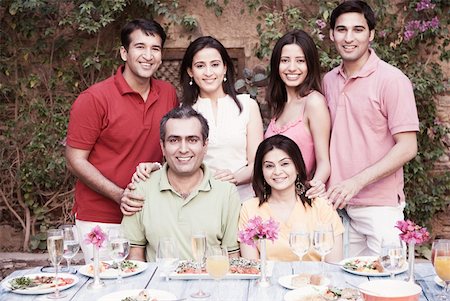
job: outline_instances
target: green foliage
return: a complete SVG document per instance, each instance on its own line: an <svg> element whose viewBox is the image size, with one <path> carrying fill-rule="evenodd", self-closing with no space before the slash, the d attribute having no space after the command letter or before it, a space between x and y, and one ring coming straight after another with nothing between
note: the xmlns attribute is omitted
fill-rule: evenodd
<svg viewBox="0 0 450 301"><path fill-rule="evenodd" d="M418 223L428 225L435 214L449 204L450 180L450 172L443 172L439 174L433 171L435 164L445 151L444 136L450 132L436 117L436 97L445 91L445 79L441 68L449 58L448 43L448 6L441 0L432 1L434 8L418 12L414 9L419 1L400 1L394 6L389 6L389 1L377 0L370 3L376 12L378 22L375 41L372 46L381 58L403 71L412 80L420 122L420 132L418 136L419 151L417 157L405 166L405 191L407 198L406 215ZM340 59L328 37L329 27L323 25L328 24L332 9L338 5L340 1L308 1L307 6L318 7L318 10L301 10L295 7L288 7L284 9L273 9L273 6L257 1L246 1L250 10L263 11L262 21L256 28L261 42L255 50L257 57L262 58L270 56L275 41L286 32L295 28L303 29L310 33L319 49L322 71L326 72L340 63ZM440 28L429 28L422 32L418 30L417 34L410 40L405 39L405 24L412 20L418 20L422 22L429 22L436 16L440 17ZM436 58L440 58L441 64L432 63Z"/></svg>
<svg viewBox="0 0 450 301"><path fill-rule="evenodd" d="M256 99L258 92L258 87L262 87L267 85L267 77L265 68L260 67L256 67L252 70L248 69L249 68L244 68L243 73L243 78L237 80L234 85L235 89L238 93L245 93L249 94L252 98Z"/></svg>
<svg viewBox="0 0 450 301"><path fill-rule="evenodd" d="M113 74L120 63L118 52L119 28L131 18L163 16L167 26L173 23L185 25L191 30L198 25L195 19L184 14L177 1L162 1L145 0L135 1L113 0L71 1L6 0L2 2L3 14L0 23L0 92L0 213L3 222L22 227L25 234L24 249L45 249L45 229L73 219L70 213L72 206L73 178L65 168L64 147L70 107L80 92L93 84Z"/></svg>

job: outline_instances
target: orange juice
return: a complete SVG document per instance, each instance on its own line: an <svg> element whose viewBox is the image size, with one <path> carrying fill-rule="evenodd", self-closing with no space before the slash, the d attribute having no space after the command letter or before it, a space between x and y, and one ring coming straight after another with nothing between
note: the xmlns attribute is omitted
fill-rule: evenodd
<svg viewBox="0 0 450 301"><path fill-rule="evenodd" d="M434 265L436 273L442 280L446 281L450 281L450 256L437 256L435 259Z"/></svg>
<svg viewBox="0 0 450 301"><path fill-rule="evenodd" d="M206 260L206 269L209 275L213 278L217 280L219 280L225 276L228 273L229 269L229 263L228 258L227 256L219 255L212 255L214 256L209 256Z"/></svg>

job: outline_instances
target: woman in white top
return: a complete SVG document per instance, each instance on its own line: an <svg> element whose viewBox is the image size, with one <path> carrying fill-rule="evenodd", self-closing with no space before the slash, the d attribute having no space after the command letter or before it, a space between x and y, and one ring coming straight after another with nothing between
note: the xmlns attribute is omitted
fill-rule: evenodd
<svg viewBox="0 0 450 301"><path fill-rule="evenodd" d="M263 139L263 127L261 115L256 101L251 98L247 94L237 95L234 86L234 69L232 61L224 46L215 38L208 36L198 38L189 45L184 55L180 69L180 81L183 90L182 105L190 105L207 119L210 130L207 154L204 159L205 163L215 171L215 178L224 181L229 181L237 186L242 201L255 196L250 184L254 159L257 147ZM150 165L140 164L132 180L145 177L150 169Z"/></svg>

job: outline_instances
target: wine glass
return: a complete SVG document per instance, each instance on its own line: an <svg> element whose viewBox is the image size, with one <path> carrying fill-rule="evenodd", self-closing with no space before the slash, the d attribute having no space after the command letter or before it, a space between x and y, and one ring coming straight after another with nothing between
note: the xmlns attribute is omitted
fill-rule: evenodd
<svg viewBox="0 0 450 301"><path fill-rule="evenodd" d="M109 254L112 260L113 260L113 264L117 264L118 268L118 272L117 276L116 283L122 283L122 261L128 256L130 249L130 243L125 237L121 229L119 228L112 228L108 231L109 249Z"/></svg>
<svg viewBox="0 0 450 301"><path fill-rule="evenodd" d="M333 229L332 224L321 224L314 228L313 237L313 246L316 251L321 257L322 275L324 275L325 268L324 264L325 256L331 252L334 246L334 233Z"/></svg>
<svg viewBox="0 0 450 301"><path fill-rule="evenodd" d="M55 292L47 296L48 298L53 299L58 299L66 297L66 294L60 292L58 284L58 275L59 265L62 259L63 255L63 229L49 229L47 232L47 248L49 255L51 261L55 269L55 278L54 282L55 288Z"/></svg>
<svg viewBox="0 0 450 301"><path fill-rule="evenodd" d="M296 232L291 232L289 235L289 244L292 251L299 257L299 261L301 262L303 258L303 257L308 251L310 247L310 234L309 232L299 231L294 231Z"/></svg>
<svg viewBox="0 0 450 301"><path fill-rule="evenodd" d="M450 239L436 239L432 242L431 255L431 262L434 267L434 261L436 250L436 246L441 243L450 243Z"/></svg>
<svg viewBox="0 0 450 301"><path fill-rule="evenodd" d="M208 247L207 253L206 264L206 269L208 273L216 282L216 288L217 286L216 295L216 300L219 300L220 293L219 292L219 287L220 281L229 271L230 266L229 261L227 248L223 246L217 245L213 245Z"/></svg>
<svg viewBox="0 0 450 301"><path fill-rule="evenodd" d="M192 234L191 239L191 245L194 259L196 263L196 271L199 275L199 290L191 295L191 297L196 298L206 298L210 296L210 293L204 292L201 288L201 275L202 266L205 256L207 244L206 235L204 232L197 232Z"/></svg>
<svg viewBox="0 0 450 301"><path fill-rule="evenodd" d="M444 284L444 289L439 296L439 300L445 301L449 299L447 297L450 291L450 243L447 239L447 241L443 241L437 242L433 245L435 251L434 258L434 268L439 278L443 280Z"/></svg>
<svg viewBox="0 0 450 301"><path fill-rule="evenodd" d="M68 273L72 273L70 265L71 259L76 255L80 248L80 243L79 245L78 237L76 231L76 227L73 225L63 225L59 228L63 230L63 234L64 244L63 242L64 249L63 256L65 259L67 263L67 271Z"/></svg>
<svg viewBox="0 0 450 301"><path fill-rule="evenodd" d="M381 247L380 262L384 269L389 272L391 280L395 278L395 272L403 267L404 263L405 265L406 249L405 244L401 240L399 236L394 238L383 238L381 243Z"/></svg>
<svg viewBox="0 0 450 301"><path fill-rule="evenodd" d="M168 281L170 272L179 260L178 250L176 246L175 240L171 237L164 237L159 240L157 248L156 261L161 269L165 277L165 280Z"/></svg>

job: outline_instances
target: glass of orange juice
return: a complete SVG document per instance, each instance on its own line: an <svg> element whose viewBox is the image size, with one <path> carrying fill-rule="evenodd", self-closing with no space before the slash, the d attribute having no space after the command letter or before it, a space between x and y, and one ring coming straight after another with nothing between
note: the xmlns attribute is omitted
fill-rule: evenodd
<svg viewBox="0 0 450 301"><path fill-rule="evenodd" d="M436 273L444 282L444 286L445 286L444 290L440 296L439 295L439 300L448 300L449 289L450 285L450 242L438 242L434 244L435 253L434 256L434 266Z"/></svg>
<svg viewBox="0 0 450 301"><path fill-rule="evenodd" d="M206 265L206 269L208 273L217 283L216 300L219 300L218 296L220 296L219 291L220 280L228 273L230 268L227 248L223 246L217 245L210 245L207 250Z"/></svg>

